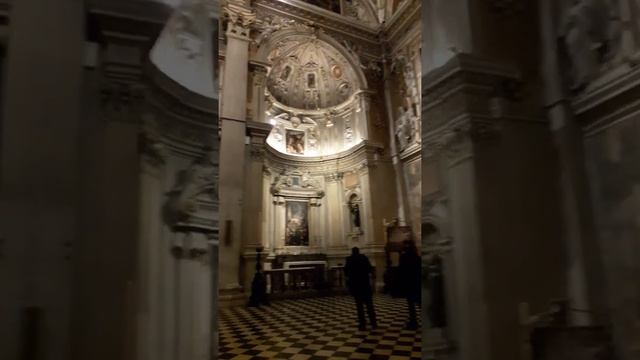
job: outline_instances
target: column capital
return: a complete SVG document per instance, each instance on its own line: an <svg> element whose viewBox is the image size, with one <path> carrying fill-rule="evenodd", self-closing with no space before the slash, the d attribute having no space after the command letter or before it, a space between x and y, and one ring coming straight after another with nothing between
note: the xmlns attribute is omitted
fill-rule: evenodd
<svg viewBox="0 0 640 360"><path fill-rule="evenodd" d="M251 140L251 144L259 144L264 145L266 139L269 135L273 129L273 125L266 123L251 121L246 121L246 128L247 134Z"/></svg>
<svg viewBox="0 0 640 360"><path fill-rule="evenodd" d="M465 158L473 156L473 144L478 141L489 140L494 139L499 136L501 130L500 126L496 122L471 119L467 119L457 123L449 125L433 133L429 136L425 137L423 144L423 153L425 157L432 157L442 154L446 155L449 160L456 162Z"/></svg>
<svg viewBox="0 0 640 360"><path fill-rule="evenodd" d="M241 2L236 0L230 0L223 8L224 16L227 21L227 29L226 33L228 37L236 38L240 40L251 41L250 34L251 26L256 20L256 14L252 9Z"/></svg>

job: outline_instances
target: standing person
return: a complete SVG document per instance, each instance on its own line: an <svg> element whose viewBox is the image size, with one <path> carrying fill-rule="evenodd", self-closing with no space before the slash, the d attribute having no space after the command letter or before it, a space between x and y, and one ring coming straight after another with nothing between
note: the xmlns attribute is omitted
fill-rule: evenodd
<svg viewBox="0 0 640 360"><path fill-rule="evenodd" d="M412 240L404 240L403 247L399 262L400 284L403 294L407 301L409 316L409 321L407 324L407 329L417 329L418 325L416 309L416 305L420 304L421 298L421 259L417 252L416 246Z"/></svg>
<svg viewBox="0 0 640 360"><path fill-rule="evenodd" d="M356 303L359 325L359 330L366 330L366 322L364 312L364 305L366 305L370 324L374 330L377 326L376 317L372 299L373 293L370 281L370 274L373 274L373 269L368 258L359 252L359 248L353 247L351 256L347 257L344 270L349 290L354 298Z"/></svg>

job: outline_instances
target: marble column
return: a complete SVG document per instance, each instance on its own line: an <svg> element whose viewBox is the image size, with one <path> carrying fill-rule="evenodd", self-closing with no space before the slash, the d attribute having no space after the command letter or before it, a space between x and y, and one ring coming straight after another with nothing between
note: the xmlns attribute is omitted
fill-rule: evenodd
<svg viewBox="0 0 640 360"><path fill-rule="evenodd" d="M249 47L251 40L249 36L251 23L255 20L255 15L250 8L236 1L230 1L223 10L228 17L226 35L226 56L223 76L225 83L234 85L224 87L221 96L220 193L220 219L221 233L219 266L220 270L220 294L223 299L227 292L237 293L241 290L239 277L240 255L242 242L243 214L242 210L244 189L243 182L245 178L245 164L246 110L248 74Z"/></svg>

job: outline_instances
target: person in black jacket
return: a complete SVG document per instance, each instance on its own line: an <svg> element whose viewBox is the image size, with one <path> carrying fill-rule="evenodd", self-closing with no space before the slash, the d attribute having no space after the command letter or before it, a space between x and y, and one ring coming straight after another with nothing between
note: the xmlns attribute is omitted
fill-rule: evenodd
<svg viewBox="0 0 640 360"><path fill-rule="evenodd" d="M364 305L366 305L370 323L373 329L377 328L376 315L372 300L373 292L370 281L370 275L373 275L373 269L368 258L360 253L358 247L353 247L351 256L347 257L344 269L348 287L350 292L354 298L356 303L359 325L359 330L365 330L366 324L364 313Z"/></svg>
<svg viewBox="0 0 640 360"><path fill-rule="evenodd" d="M409 314L409 321L406 328L413 329L417 329L418 325L416 307L421 301L421 259L418 253L414 242L406 239L403 243L403 248L399 262L399 279L402 292L407 301Z"/></svg>

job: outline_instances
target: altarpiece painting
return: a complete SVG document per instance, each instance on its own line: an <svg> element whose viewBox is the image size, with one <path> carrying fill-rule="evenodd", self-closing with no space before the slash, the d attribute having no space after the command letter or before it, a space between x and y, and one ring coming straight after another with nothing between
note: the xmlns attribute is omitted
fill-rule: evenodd
<svg viewBox="0 0 640 360"><path fill-rule="evenodd" d="M308 203L301 201L286 201L286 220L285 243L286 246L309 246L308 221Z"/></svg>

